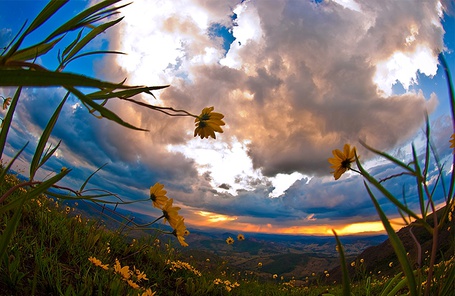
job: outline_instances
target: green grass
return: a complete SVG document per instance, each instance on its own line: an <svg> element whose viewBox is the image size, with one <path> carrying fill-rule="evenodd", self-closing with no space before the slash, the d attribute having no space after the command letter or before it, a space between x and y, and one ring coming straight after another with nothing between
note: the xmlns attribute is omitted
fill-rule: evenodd
<svg viewBox="0 0 455 296"><path fill-rule="evenodd" d="M245 270L241 271L230 268L228 262L207 262L201 257L184 257L174 245L176 240L169 236L146 235L135 241L117 231L107 229L97 217L80 217L77 208L69 207L43 195L26 203L16 234L10 242L0 268L0 287L1 295L141 295L148 287L158 295L319 295L326 292L336 295L342 295L342 283L334 283L329 279L313 277L307 280L281 280L280 276L266 280L255 271ZM379 295L384 288L387 278L378 277L368 280L366 276L351 284L354 295L367 295L365 291L370 291L371 295ZM116 258L122 266L129 266L130 271L136 269L145 273L148 280L137 282L139 289L132 288L120 274L115 273L113 269ZM4 192L19 181L14 175L6 175L0 191ZM107 270L95 265L87 259L92 256L109 265ZM13 213L7 212L1 216L0 231L4 232L4 226ZM24 194L24 190L16 192L6 201L5 205ZM294 260L305 260L305 255L300 258Z"/></svg>

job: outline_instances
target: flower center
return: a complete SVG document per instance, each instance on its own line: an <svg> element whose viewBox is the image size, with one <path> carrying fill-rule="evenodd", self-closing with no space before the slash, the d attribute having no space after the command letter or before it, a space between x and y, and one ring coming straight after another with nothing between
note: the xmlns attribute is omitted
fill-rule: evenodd
<svg viewBox="0 0 455 296"><path fill-rule="evenodd" d="M350 163L351 163L350 159L346 159L341 162L341 167L348 169L350 169Z"/></svg>

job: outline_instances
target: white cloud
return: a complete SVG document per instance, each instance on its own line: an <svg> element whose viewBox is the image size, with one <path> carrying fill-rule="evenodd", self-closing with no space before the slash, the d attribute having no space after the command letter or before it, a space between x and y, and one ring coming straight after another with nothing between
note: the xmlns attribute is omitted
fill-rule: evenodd
<svg viewBox="0 0 455 296"><path fill-rule="evenodd" d="M438 60L431 48L422 45L418 45L413 52L407 52L397 51L387 60L379 62L376 67L376 73L374 77L374 81L382 92L384 97L388 97L392 95L392 87L398 80L402 85L408 91L411 85L418 84L417 79L417 73L419 72L428 76L434 76L437 71ZM410 41L412 38L406 39Z"/></svg>

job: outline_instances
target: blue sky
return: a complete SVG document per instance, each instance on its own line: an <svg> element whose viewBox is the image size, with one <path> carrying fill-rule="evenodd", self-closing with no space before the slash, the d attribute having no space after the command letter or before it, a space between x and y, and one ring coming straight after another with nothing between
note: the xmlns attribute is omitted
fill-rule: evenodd
<svg viewBox="0 0 455 296"><path fill-rule="evenodd" d="M103 164L108 164L93 180L91 186L112 191L128 200L147 199L148 188L156 182L162 182L179 207L188 227L214 227L245 231L326 234L333 228L345 233L378 230L377 216L360 177L353 173L345 174L340 180L334 181L327 159L332 156L332 151L348 143L357 147L362 160L377 176L384 177L399 171L389 164L376 158L359 145L358 139L408 161L412 141L421 150L425 109L430 113L433 140L442 159L446 162L451 154L448 141L452 132L449 118L446 82L436 57L443 51L451 69L455 69L455 31L454 8L449 2L429 1L418 5L413 1L309 1L201 1L195 0L165 1L136 1L122 10L123 21L96 40L89 49L108 49L123 51L128 55L81 59L65 70L115 81L127 80L128 84L171 85L168 89L156 93L157 100L149 96L138 98L148 103L185 109L197 115L206 106L215 106L215 111L225 113L225 132L213 140L193 138L194 121L189 118L172 118L117 101L107 104L127 121L151 130L147 132L132 131L93 117L72 97L65 106L51 140L54 144L61 140L63 144L41 177L64 166L73 169L65 184L78 187L88 175ZM10 157L29 140L30 144L17 170L29 160L41 130L64 95L61 89L27 89L21 101L5 155ZM0 1L0 47L5 47L27 18L30 22L46 1ZM399 196L404 185L410 205L415 205L415 193L408 179L393 179L386 184ZM73 1L53 20L58 23L89 5L89 1ZM38 62L51 69L55 69L57 50ZM160 214L145 203L131 206L132 210L153 215ZM378 196L388 214L397 218L397 213L382 197ZM45 27L27 42L39 39L49 28ZM11 95L11 89L0 89L3 96Z"/></svg>

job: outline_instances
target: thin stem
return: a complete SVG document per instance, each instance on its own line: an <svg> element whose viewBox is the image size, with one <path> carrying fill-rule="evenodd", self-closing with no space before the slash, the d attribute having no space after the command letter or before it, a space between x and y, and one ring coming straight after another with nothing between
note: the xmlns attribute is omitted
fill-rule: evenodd
<svg viewBox="0 0 455 296"><path fill-rule="evenodd" d="M170 116L190 116L195 118L199 117L195 115L188 112L189 111L179 109L175 109L171 107L163 107L155 106L142 102L129 98L120 97L120 99L128 101L147 108L158 111ZM168 110L174 112L176 113L171 113L164 110ZM177 114L179 113L184 113L182 114Z"/></svg>
<svg viewBox="0 0 455 296"><path fill-rule="evenodd" d="M418 268L421 268L422 256L421 246L419 242L415 236L412 231L412 227L410 227L409 230L409 232L411 236L416 244L417 248L417 256L418 254L417 260L417 264Z"/></svg>
<svg viewBox="0 0 455 296"><path fill-rule="evenodd" d="M42 182L36 181L30 181L22 183L16 185L12 187L0 197L0 203L1 203L10 195L17 189L23 187L30 186L41 183Z"/></svg>

